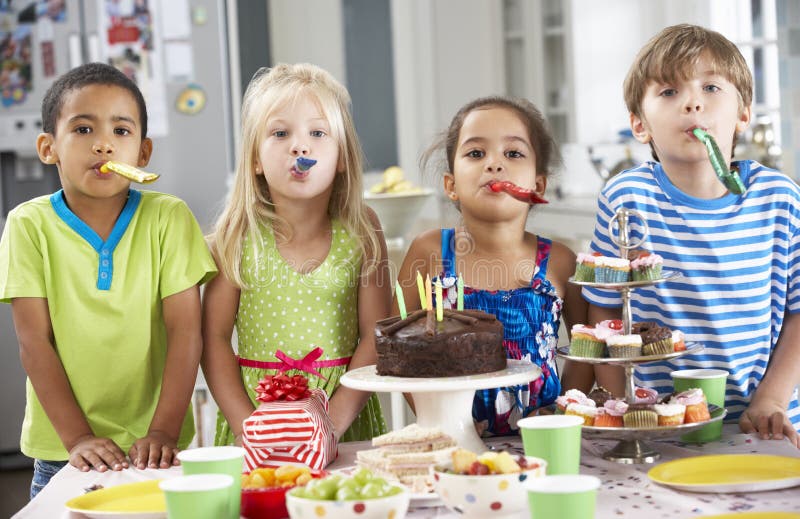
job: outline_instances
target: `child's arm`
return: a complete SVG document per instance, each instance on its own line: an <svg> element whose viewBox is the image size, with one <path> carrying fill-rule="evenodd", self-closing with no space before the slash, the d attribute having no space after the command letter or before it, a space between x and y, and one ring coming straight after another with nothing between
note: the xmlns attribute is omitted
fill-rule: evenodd
<svg viewBox="0 0 800 519"><path fill-rule="evenodd" d="M377 356L375 348L375 322L389 316L391 301L391 272L389 268L388 252L378 218L373 211L368 209L371 222L378 233L381 260L369 274L365 274L371 260L364 261L358 294L359 342L347 368L351 370L376 363ZM355 390L339 385L330 399L329 414L333 423L335 435L337 439L345 433L362 409L372 393Z"/></svg>
<svg viewBox="0 0 800 519"><path fill-rule="evenodd" d="M438 228L422 233L412 241L397 274L397 282L401 287L407 312L410 313L415 310L422 308L417 283L417 272L421 275L424 281L426 275L437 275L436 264L440 255L441 239L441 232ZM395 297L392 308L392 315L399 315L398 303Z"/></svg>
<svg viewBox="0 0 800 519"><path fill-rule="evenodd" d="M202 322L203 350L201 362L204 376L214 399L228 423L235 438L235 444L241 444L243 422L255 409L244 386L240 369L232 348L232 338L240 296L240 289L232 283L221 273L205 285L202 308L203 316Z"/></svg>
<svg viewBox="0 0 800 519"><path fill-rule="evenodd" d="M178 293L170 295L162 300L163 313L167 336L167 353L158 402L146 436L135 441L128 453L131 461L138 469L151 468L167 468L179 462L175 456L178 451L177 445L182 425L189 407L195 384L202 347L200 328L200 304L199 287L195 285Z"/></svg>
<svg viewBox="0 0 800 519"><path fill-rule="evenodd" d="M19 343L21 362L43 408L69 455L69 463L83 471L94 468L102 472L110 468L117 470L128 467L124 452L111 439L96 437L73 395L67 376L55 350L52 324L50 320L47 300L43 298L14 298L12 302L12 314Z"/></svg>
<svg viewBox="0 0 800 519"><path fill-rule="evenodd" d="M620 397L625 396L625 388L626 382L624 368L620 366L605 364L596 364L594 367L595 377L598 385L604 387L614 395ZM604 320L615 319L622 319L622 308L607 308L589 304L589 323L594 324Z"/></svg>
<svg viewBox="0 0 800 519"><path fill-rule="evenodd" d="M795 388L800 382L800 364L797 360L800 356L800 314L796 313L791 314L787 313L784 318L782 329L765 374L752 397L750 404L740 417L739 424L742 431L746 433L758 432L762 439L781 439L785 436L800 449L800 439L793 425L786 415L789 400Z"/></svg>
<svg viewBox="0 0 800 519"><path fill-rule="evenodd" d="M553 242L548 271L548 277L551 281L557 287L564 300L563 315L565 328L569 337L571 327L576 324L586 324L588 319L588 304L582 296L580 286L568 282L568 278L574 274L576 258L574 253L567 247L557 242ZM562 392L570 389L577 388L584 392L589 392L594 384L595 378L593 366L589 364L567 360L564 365L562 377Z"/></svg>

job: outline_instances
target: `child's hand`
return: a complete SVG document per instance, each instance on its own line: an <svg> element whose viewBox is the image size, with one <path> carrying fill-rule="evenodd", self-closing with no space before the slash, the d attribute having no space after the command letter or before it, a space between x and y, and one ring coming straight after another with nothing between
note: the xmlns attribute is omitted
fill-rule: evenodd
<svg viewBox="0 0 800 519"><path fill-rule="evenodd" d="M740 429L745 433L757 433L761 439L770 439L781 440L784 436L796 447L800 448L800 439L793 425L786 414L784 409L778 405L766 402L758 402L754 399L750 406L744 411L740 417L739 422Z"/></svg>
<svg viewBox="0 0 800 519"><path fill-rule="evenodd" d="M99 438L92 435L87 435L78 439L69 450L69 463L85 473L93 468L100 472L104 472L109 469L117 471L129 466L124 453L110 438Z"/></svg>
<svg viewBox="0 0 800 519"><path fill-rule="evenodd" d="M132 446L128 453L131 461L135 467L140 469L151 468L159 468L166 469L173 465L179 465L176 455L178 452L176 439L169 436L165 433L160 431L149 431L146 436L137 440Z"/></svg>

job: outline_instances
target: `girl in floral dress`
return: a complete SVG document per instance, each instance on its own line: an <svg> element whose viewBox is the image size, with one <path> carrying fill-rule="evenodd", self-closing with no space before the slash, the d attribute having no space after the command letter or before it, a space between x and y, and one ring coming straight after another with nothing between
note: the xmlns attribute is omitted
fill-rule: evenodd
<svg viewBox="0 0 800 519"><path fill-rule="evenodd" d="M555 362L555 352L562 313L568 323L585 322L587 305L581 297L579 287L566 283L574 271L575 255L564 245L525 231L530 205L491 189L492 182L509 182L542 196L545 191L549 170L558 160L558 151L540 112L528 101L503 97L487 97L468 103L457 113L443 137L427 151L423 163L428 164L434 153L444 151L444 191L461 213L462 225L456 228L426 231L413 241L401 267L398 278L409 311L421 307L415 280L418 271L442 282L444 307L454 307L456 300L456 279L459 273L464 279L464 307L493 313L504 324L504 345L509 358L526 360L539 366L543 372L540 377L525 385L476 391L472 413L479 431L485 435L516 434L518 420L553 402L562 390Z"/></svg>
<svg viewBox="0 0 800 519"><path fill-rule="evenodd" d="M310 386L323 388L330 397L329 414L338 441L365 440L387 431L377 396L340 386L339 379L346 370L375 363L374 323L389 315L391 299L386 248L376 215L363 203L361 154L349 107L349 93L326 71L311 65L279 65L258 72L250 82L242 104L242 143L232 192L210 238L211 249L221 273L205 290L203 302L203 372L220 411L215 443L221 445L241 442L242 422L256 409L255 388L262 376L284 370L305 370ZM232 347L234 327L237 335L238 355Z"/></svg>

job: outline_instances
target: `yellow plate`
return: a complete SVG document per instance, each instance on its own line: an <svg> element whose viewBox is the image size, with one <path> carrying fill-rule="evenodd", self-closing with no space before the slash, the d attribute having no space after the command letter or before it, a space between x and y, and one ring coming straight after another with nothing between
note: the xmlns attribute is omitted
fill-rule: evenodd
<svg viewBox="0 0 800 519"><path fill-rule="evenodd" d="M800 458L769 455L744 454L742 455L714 455L691 457L663 463L651 469L648 473L649 478L657 483L685 491L718 493L763 491L786 488L800 485Z"/></svg>
<svg viewBox="0 0 800 519"><path fill-rule="evenodd" d="M90 492L67 501L64 505L71 511L82 513L92 519L110 519L114 518L137 519L160 519L166 517L166 504L164 495L158 486L160 480L149 480L140 482L119 485Z"/></svg>
<svg viewBox="0 0 800 519"><path fill-rule="evenodd" d="M789 512L746 512L742 513L736 513L707 516L702 516L702 519L800 519L800 514Z"/></svg>

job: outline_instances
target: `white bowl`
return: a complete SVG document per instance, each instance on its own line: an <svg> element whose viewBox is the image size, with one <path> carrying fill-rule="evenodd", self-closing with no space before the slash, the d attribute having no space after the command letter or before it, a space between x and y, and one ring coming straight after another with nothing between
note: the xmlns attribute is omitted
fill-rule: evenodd
<svg viewBox="0 0 800 519"><path fill-rule="evenodd" d="M404 487L400 487L403 492L389 496L370 499L363 499L346 501L324 500L304 498L294 496L292 490L286 493L286 505L291 519L310 519L323 517L334 519L384 519L388 518L401 519L406 515L410 500L409 491Z"/></svg>
<svg viewBox="0 0 800 519"><path fill-rule="evenodd" d="M458 513L464 518L482 518L518 515L527 509L527 493L523 483L531 478L545 477L547 462L540 458L525 456L529 464L538 463L538 467L529 469L519 473L484 475L464 475L451 473L438 469L434 469L434 490L448 508Z"/></svg>
<svg viewBox="0 0 800 519"><path fill-rule="evenodd" d="M365 201L376 213L380 221L386 239L403 239L411 229L425 203L433 194L433 190L428 188L422 188L420 192L404 193L388 193L384 194L364 193Z"/></svg>

